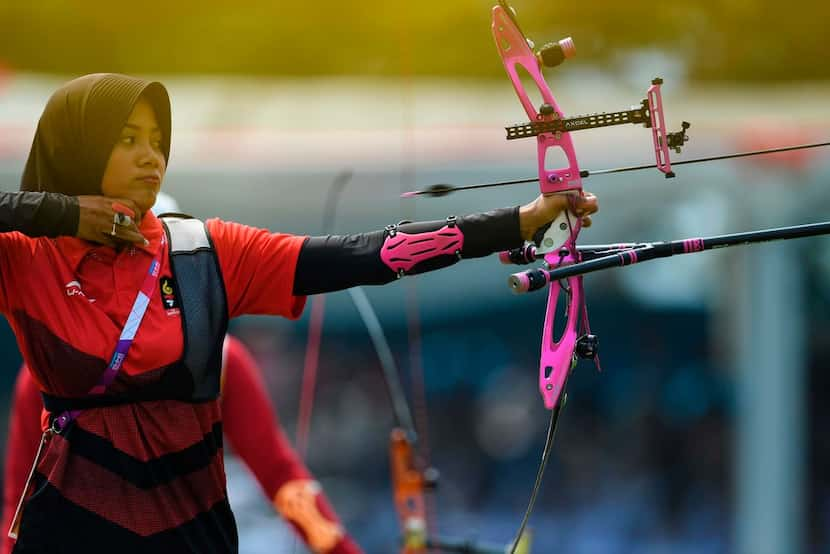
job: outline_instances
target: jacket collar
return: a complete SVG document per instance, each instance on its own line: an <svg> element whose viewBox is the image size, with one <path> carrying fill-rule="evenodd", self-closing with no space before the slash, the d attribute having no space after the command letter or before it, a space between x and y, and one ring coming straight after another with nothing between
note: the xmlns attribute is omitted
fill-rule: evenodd
<svg viewBox="0 0 830 554"><path fill-rule="evenodd" d="M93 251L103 249L114 250L110 247L98 244L74 237L64 237L55 238L56 244L67 260L73 272L76 272L78 267L85 257ZM149 243L148 245L139 244L133 245L137 250L141 250L152 256L158 251L164 231L161 222L155 215L149 212L142 219L139 229Z"/></svg>

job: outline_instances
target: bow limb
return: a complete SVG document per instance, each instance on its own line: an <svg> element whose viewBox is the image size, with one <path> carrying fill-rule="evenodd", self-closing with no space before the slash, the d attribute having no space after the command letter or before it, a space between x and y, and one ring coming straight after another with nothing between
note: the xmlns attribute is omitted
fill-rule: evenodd
<svg viewBox="0 0 830 554"><path fill-rule="evenodd" d="M417 457L415 448L416 434L412 415L404 393L397 365L376 313L362 287L349 289L350 296L369 334L378 357L386 387L389 394L395 418L395 427L390 434L389 454L393 493L402 537L402 545L401 554L422 554L426 553L428 534L425 490L432 489L435 483L434 470L423 469Z"/></svg>

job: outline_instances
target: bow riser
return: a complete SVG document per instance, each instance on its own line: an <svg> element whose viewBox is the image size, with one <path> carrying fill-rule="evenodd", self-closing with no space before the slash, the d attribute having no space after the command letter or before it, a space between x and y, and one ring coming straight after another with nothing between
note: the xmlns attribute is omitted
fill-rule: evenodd
<svg viewBox="0 0 830 554"><path fill-rule="evenodd" d="M564 292L567 299L566 312L566 326L558 340L555 336L555 322L560 294L564 288L559 281L550 282L542 337L539 376L539 389L547 410L553 410L561 399L568 376L574 366L576 345L580 334L580 317L583 311L584 296L581 278L567 279L567 288Z"/></svg>
<svg viewBox="0 0 830 554"><path fill-rule="evenodd" d="M499 4L492 9L492 33L505 68L518 97L530 121L557 121L565 118L542 74L539 60L506 5ZM557 340L554 328L562 285L558 282L550 283L541 347L539 374L539 388L546 408L552 410L557 406L569 373L572 369L579 328L580 316L585 310L581 279L567 281L567 300L565 328ZM556 131L537 134L537 149L539 184L541 193L558 193L581 194L582 186L579 168L570 132ZM579 261L575 242L581 228L581 219L570 211L564 211L550 226L542 237L537 251L552 268L562 263L575 263ZM519 75L520 67L532 78L543 102L542 106L535 107ZM549 151L555 148L561 149L567 160L569 166L555 169L546 168L546 163ZM569 55L573 55L573 42L568 39L562 42ZM570 254L563 258L559 251L564 247Z"/></svg>

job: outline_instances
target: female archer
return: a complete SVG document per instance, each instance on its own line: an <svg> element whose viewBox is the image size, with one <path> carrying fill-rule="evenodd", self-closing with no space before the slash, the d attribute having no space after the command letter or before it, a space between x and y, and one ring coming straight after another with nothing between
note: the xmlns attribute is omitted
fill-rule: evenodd
<svg viewBox="0 0 830 554"><path fill-rule="evenodd" d="M150 211L162 184L170 153L171 125L169 96L161 83L115 74L91 74L66 83L53 94L41 116L18 193L0 194L0 310L7 318L49 414L16 524L15 554L69 552L235 553L238 549L236 527L227 499L222 452L222 413L219 400L223 341L229 319L246 314L268 314L297 319L308 296L356 286L386 284L402 276L446 267L458 261L517 247L568 208L589 224L598 202L591 194L540 196L526 205L439 221L391 225L384 230L346 236L309 237L280 234L217 219L156 218ZM176 291L178 305L172 307L161 290L164 284Z"/></svg>

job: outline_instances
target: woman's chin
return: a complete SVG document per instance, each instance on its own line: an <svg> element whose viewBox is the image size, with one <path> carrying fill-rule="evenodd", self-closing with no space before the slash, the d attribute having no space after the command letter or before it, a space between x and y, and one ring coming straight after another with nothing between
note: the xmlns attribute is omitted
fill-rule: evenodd
<svg viewBox="0 0 830 554"><path fill-rule="evenodd" d="M133 199L142 214L149 213L156 201L157 193L148 191L147 192L143 192L134 196Z"/></svg>

